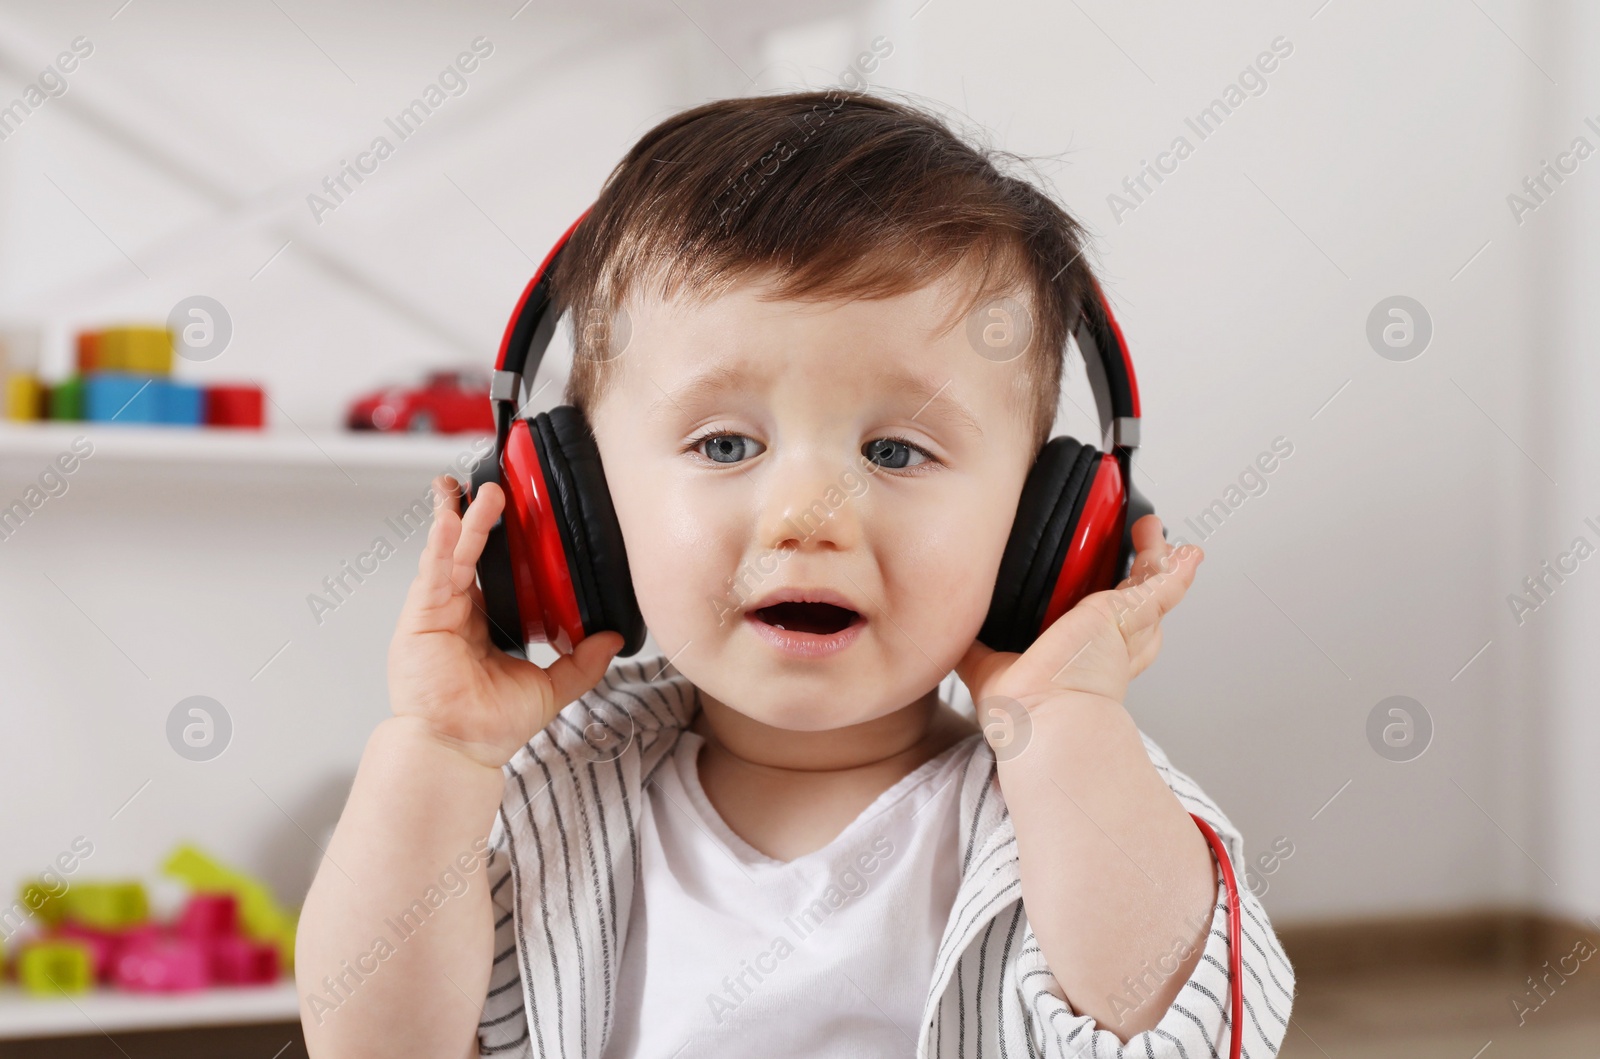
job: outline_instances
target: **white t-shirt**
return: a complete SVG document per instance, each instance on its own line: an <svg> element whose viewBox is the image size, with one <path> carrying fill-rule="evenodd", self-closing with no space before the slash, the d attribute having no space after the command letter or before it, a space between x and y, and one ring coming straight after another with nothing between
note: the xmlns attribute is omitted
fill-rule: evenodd
<svg viewBox="0 0 1600 1059"><path fill-rule="evenodd" d="M837 1059L913 1054L933 974L936 951L959 885L958 779L982 736L975 733L929 760L889 788L825 847L786 863L770 858L737 837L711 805L698 779L697 759L704 737L685 728L670 758L656 772L640 815L640 875L623 950L613 1024L604 1059L747 1058L754 1050L767 1059Z"/></svg>

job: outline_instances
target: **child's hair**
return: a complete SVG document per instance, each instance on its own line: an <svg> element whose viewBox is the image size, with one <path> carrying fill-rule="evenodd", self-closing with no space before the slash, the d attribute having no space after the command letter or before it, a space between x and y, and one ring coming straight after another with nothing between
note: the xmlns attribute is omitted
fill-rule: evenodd
<svg viewBox="0 0 1600 1059"><path fill-rule="evenodd" d="M1032 330L1012 411L1031 420L1035 450L1048 439L1055 419L1067 339L1090 281L1080 224L1035 185L999 172L991 159L1015 154L973 147L927 109L881 97L830 90L722 99L677 113L646 132L611 173L589 214L572 234L553 275L554 309L570 311L575 352L565 400L588 413L598 401L616 364L611 322L635 285L656 276L661 299L715 297L745 279L770 279L774 298L829 299L886 297L919 289L962 265L975 280L969 301L953 306L945 331L989 299L1009 293L1028 307Z"/></svg>

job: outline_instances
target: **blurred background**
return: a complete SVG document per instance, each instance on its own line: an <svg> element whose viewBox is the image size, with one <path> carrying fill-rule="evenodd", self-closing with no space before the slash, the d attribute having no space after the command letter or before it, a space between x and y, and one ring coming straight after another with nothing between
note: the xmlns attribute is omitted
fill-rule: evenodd
<svg viewBox="0 0 1600 1059"><path fill-rule="evenodd" d="M1092 257L1134 351L1145 409L1140 481L1174 536L1203 544L1209 560L1128 705L1143 729L1225 809L1246 838L1249 876L1301 973L1286 1055L1577 1055L1600 1049L1596 964L1550 980L1545 971L1585 939L1600 946L1600 652L1600 425L1596 425L1600 184L1600 9L1568 2L1308 0L1227 4L933 0L798 5L692 0L405 2L70 0L0 3L0 313L8 419L0 429L0 900L68 857L74 880L143 880L150 918L195 915L171 855L183 846L291 913L304 896L370 730L386 715L385 651L425 533L428 482L481 452L453 394L474 391L527 278L636 138L667 115L711 98L852 84L934 106L971 139L1034 159L1028 171L1093 231ZM99 991L65 1004L8 983L0 993L0 1046L64 1054L188 1054L200 1025L233 1025L239 1054L299 1054L292 986L273 983L173 998ZM1057 430L1097 438L1079 364ZM557 338L542 391L529 413L561 402L564 342ZM108 885L99 915L138 918L138 899ZM149 352L149 327L179 334L176 356ZM0 932L13 967L29 930L17 920Z"/></svg>

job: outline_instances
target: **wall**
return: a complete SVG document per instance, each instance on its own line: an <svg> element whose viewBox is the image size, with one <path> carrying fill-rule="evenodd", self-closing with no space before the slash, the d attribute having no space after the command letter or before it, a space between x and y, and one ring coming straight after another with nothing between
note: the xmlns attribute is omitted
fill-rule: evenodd
<svg viewBox="0 0 1600 1059"><path fill-rule="evenodd" d="M1297 851L1269 880L1265 904L1279 921L1528 902L1577 911L1600 902L1593 828L1592 610L1596 592L1583 574L1519 629L1505 597L1596 514L1586 349L1599 323L1581 294L1593 262L1594 181L1588 171L1518 225L1504 199L1581 125L1597 27L1579 5L1312 2L1226 6L1004 3L841 6L794 23L774 11L605 7L585 20L498 8L296 11L303 34L270 6L249 15L139 2L113 19L84 3L8 12L0 22L1 88L81 32L97 44L74 86L0 147L0 318L43 320L58 365L69 328L211 292L238 320L238 345L200 374L264 379L289 417L311 430L331 427L350 392L438 361L486 359L527 274L637 135L669 112L717 95L836 80L879 34L895 47L871 80L881 90L931 99L998 146L1040 159L1037 172L1094 232L1092 256L1134 349L1146 408L1141 482L1178 536L1282 436L1294 449L1206 540L1208 561L1129 704L1140 724L1225 807L1255 852L1286 836ZM190 835L271 876L292 897L303 888L370 726L384 713L383 652L415 555L415 541L323 628L306 628L304 595L426 483L398 477L353 490L342 480L200 494L169 483L154 497L90 478L39 538L1 552L0 636L12 762L0 777L0 797L28 810L7 820L0 883L44 862L79 832L98 834L95 870L144 871L176 839ZM304 197L480 31L497 46L479 78L319 226ZM224 770L175 759L157 725L178 697L207 690L240 706L237 750ZM1420 300L1434 324L1429 348L1410 361L1380 358L1367 339L1368 313L1393 294ZM1407 763L1384 759L1367 738L1368 714L1394 694L1419 700L1435 726L1427 752ZM1186 124L1281 35L1294 49L1203 142ZM1129 211L1107 200L1181 134L1195 150ZM1080 376L1058 427L1091 437ZM247 677L297 627L305 635L255 682ZM151 673L142 681L105 640L112 639ZM51 570L82 612L37 578ZM112 822L121 800L152 776L151 786Z"/></svg>

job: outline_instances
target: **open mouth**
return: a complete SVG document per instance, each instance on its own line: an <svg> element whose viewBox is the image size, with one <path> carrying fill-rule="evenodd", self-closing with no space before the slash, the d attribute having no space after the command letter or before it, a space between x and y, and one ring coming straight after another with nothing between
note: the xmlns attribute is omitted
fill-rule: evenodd
<svg viewBox="0 0 1600 1059"><path fill-rule="evenodd" d="M862 617L856 611L827 603L795 602L783 602L753 611L751 616L756 620L782 630L823 635L831 635L841 632L857 622Z"/></svg>

